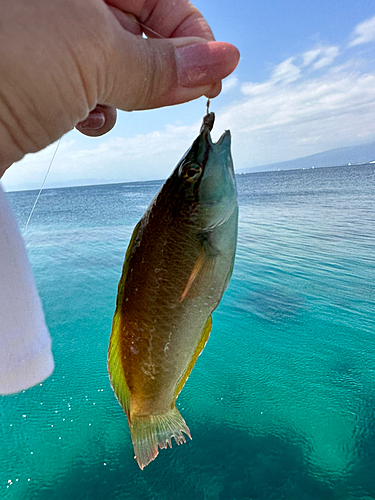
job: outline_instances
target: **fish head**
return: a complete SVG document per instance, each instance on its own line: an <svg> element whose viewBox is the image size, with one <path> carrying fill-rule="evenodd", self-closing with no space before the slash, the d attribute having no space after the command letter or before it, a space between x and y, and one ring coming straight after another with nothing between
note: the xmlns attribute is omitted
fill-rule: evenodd
<svg viewBox="0 0 375 500"><path fill-rule="evenodd" d="M237 198L235 177L231 152L231 135L229 130L225 131L216 143L212 141L210 133L214 122L214 113L210 113L204 117L200 133L180 162L176 169L182 188L182 195L195 209L194 213L199 214L206 229L213 228L229 219L237 207Z"/></svg>

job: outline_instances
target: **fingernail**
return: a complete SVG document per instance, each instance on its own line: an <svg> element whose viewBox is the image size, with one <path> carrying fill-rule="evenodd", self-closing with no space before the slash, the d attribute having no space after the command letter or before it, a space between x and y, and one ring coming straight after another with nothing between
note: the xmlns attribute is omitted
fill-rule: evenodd
<svg viewBox="0 0 375 500"><path fill-rule="evenodd" d="M239 59L239 53L238 49L229 43L219 42L209 42L194 44L175 48L175 55L179 85L183 87L195 87L214 84L220 81L231 73L237 66Z"/></svg>
<svg viewBox="0 0 375 500"><path fill-rule="evenodd" d="M93 111L95 112L91 112L87 118L81 122L78 123L77 126L82 129L86 129L97 130L103 127L105 123L105 114L99 111Z"/></svg>

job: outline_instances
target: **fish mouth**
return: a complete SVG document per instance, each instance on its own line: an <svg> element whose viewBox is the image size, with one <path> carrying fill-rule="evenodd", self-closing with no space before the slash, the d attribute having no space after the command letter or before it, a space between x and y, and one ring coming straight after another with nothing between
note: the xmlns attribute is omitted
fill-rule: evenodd
<svg viewBox="0 0 375 500"><path fill-rule="evenodd" d="M224 143L226 147L230 148L231 140L231 135L230 130L226 130L215 144L216 146L221 147L222 147Z"/></svg>
<svg viewBox="0 0 375 500"><path fill-rule="evenodd" d="M213 128L215 120L215 114L212 112L208 113L203 119L203 121L200 132L200 135L206 138L207 142L212 146L214 146L225 149L230 149L231 141L231 135L229 129L224 132L216 143L213 143L210 133Z"/></svg>

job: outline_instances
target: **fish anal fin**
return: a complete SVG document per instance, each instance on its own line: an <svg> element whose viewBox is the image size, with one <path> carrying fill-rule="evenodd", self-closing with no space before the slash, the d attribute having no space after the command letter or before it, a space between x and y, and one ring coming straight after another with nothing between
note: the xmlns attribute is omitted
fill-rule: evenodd
<svg viewBox="0 0 375 500"><path fill-rule="evenodd" d="M211 331L212 325L212 317L210 316L207 321L203 329L202 334L195 351L186 370L179 381L176 387L173 404L175 404L176 400L178 396L185 384L199 356L203 350L208 339Z"/></svg>
<svg viewBox="0 0 375 500"><path fill-rule="evenodd" d="M159 454L159 449L165 449L172 446L172 437L178 445L182 444L186 442L185 434L191 439L190 431L181 415L174 405L167 413L156 415L135 415L129 423L130 431L135 454L135 458L140 468L143 469Z"/></svg>
<svg viewBox="0 0 375 500"><path fill-rule="evenodd" d="M203 247L196 261L188 280L182 293L180 298L180 302L183 302L190 290L190 296L194 297L199 295L201 283L211 283L214 271L215 265L215 260L212 256L208 255Z"/></svg>
<svg viewBox="0 0 375 500"><path fill-rule="evenodd" d="M130 413L130 391L126 381L121 358L120 339L120 330L121 321L118 313L114 316L109 346L107 363L110 380L113 390L119 402L127 415L128 417Z"/></svg>

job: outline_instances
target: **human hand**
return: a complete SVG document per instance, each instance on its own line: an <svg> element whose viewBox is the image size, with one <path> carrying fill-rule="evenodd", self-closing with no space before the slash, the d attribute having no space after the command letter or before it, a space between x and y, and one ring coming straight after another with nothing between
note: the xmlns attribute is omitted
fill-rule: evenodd
<svg viewBox="0 0 375 500"><path fill-rule="evenodd" d="M0 0L1 11L0 50L0 171L30 152L38 151L54 141L75 126L88 135L101 135L112 128L116 120L115 108L127 111L160 107L185 102L204 95L213 97L220 92L220 80L235 70L239 57L237 49L229 44L213 41L211 30L202 16L188 0L112 0L106 3L102 0L11 0ZM148 39L142 38L140 22L152 31L145 29ZM163 35L164 39L157 38L153 31Z"/></svg>

